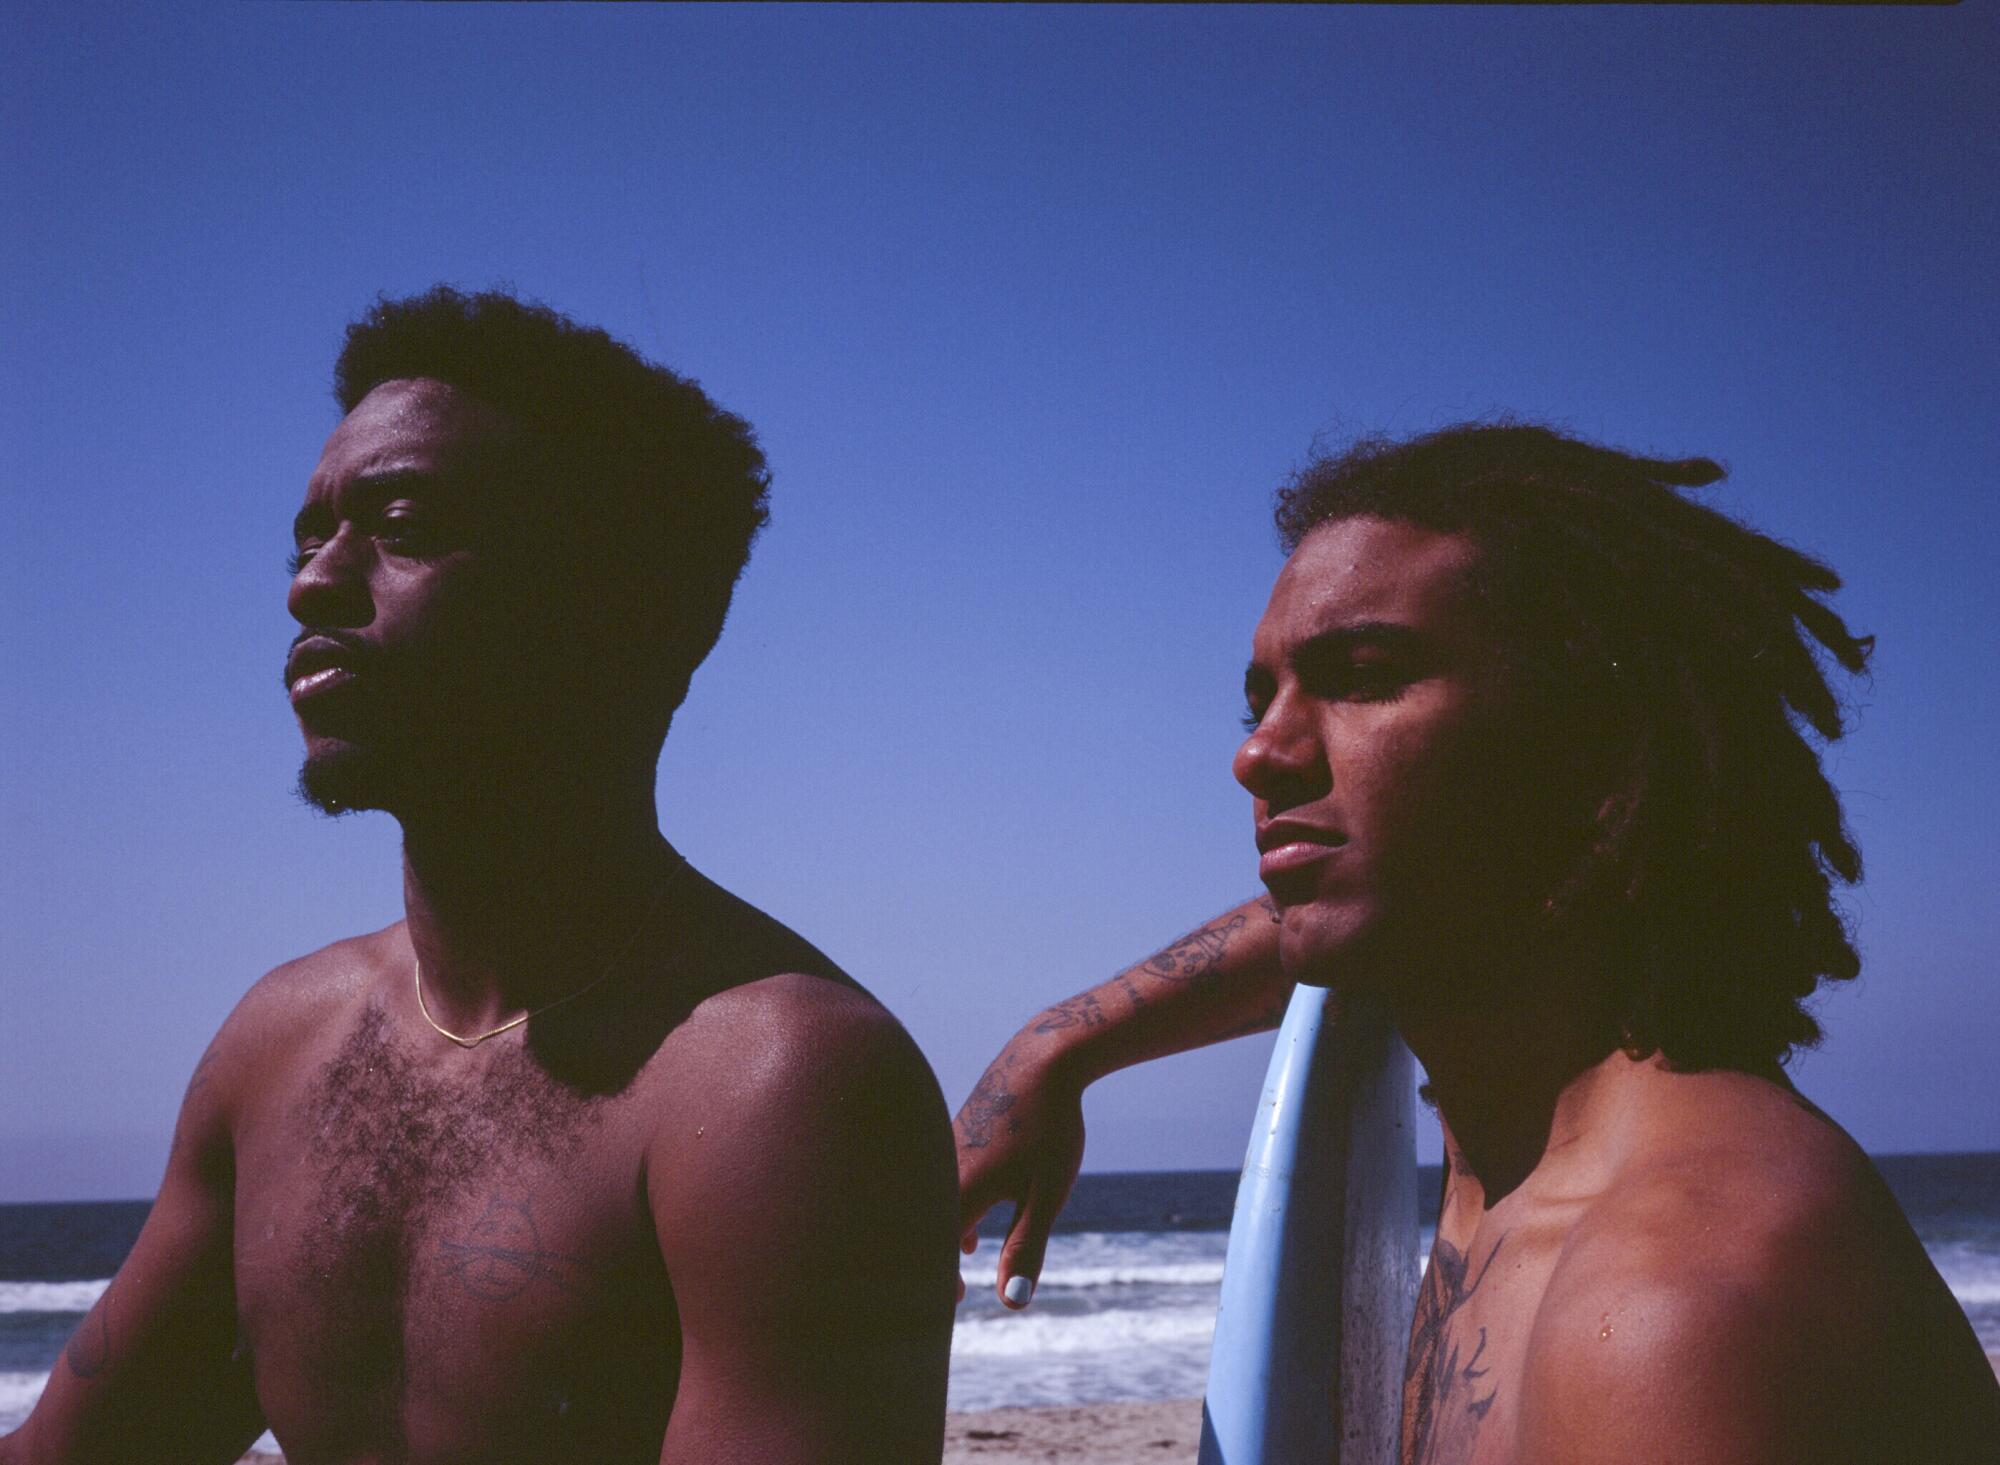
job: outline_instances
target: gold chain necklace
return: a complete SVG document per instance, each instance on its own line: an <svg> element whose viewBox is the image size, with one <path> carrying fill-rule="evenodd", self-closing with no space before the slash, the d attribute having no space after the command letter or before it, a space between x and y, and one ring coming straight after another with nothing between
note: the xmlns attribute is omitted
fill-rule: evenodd
<svg viewBox="0 0 2000 1465"><path fill-rule="evenodd" d="M421 959L413 947L413 972L417 1004L424 1019L433 1030L461 1048L470 1049L526 1023L531 1019L578 998L600 986L613 975L620 961L628 954L650 921L675 877L687 863L685 856L677 854L675 862L663 878L650 904L628 938L609 960L601 973L588 983L540 1007L528 1011L477 1036L461 1036L441 1026L429 1013L423 991Z"/></svg>

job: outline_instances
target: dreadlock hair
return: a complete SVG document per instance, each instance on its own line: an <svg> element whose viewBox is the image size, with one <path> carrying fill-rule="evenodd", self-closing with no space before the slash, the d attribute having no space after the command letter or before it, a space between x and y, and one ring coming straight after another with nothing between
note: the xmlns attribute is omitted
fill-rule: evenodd
<svg viewBox="0 0 2000 1465"><path fill-rule="evenodd" d="M663 719L681 702L692 674L717 641L754 537L768 520L768 471L750 425L716 405L696 383L646 359L605 332L497 290L469 295L441 284L420 295L379 301L348 330L334 373L334 394L344 414L385 381L420 378L436 379L496 407L522 435L510 454L515 470L572 511L551 520L566 525L571 556L596 601L619 597L631 632L619 642L648 649L652 657L636 670L658 693Z"/></svg>
<svg viewBox="0 0 2000 1465"><path fill-rule="evenodd" d="M1457 425L1401 442L1375 437L1311 462L1279 489L1275 520L1288 555L1316 526L1364 514L1467 537L1481 550L1474 586L1507 647L1509 678L1554 738L1549 784L1562 782L1554 757L1575 757L1601 772L1592 821L1543 909L1554 928L1583 933L1606 955L1622 1044L1637 1058L1659 1051L1676 1068L1765 1067L1818 1040L1821 1028L1803 1004L1822 980L1852 979L1860 961L1832 896L1832 881L1857 882L1862 864L1808 730L1828 742L1844 731L1827 659L1856 674L1873 648L1823 602L1841 583L1831 568L1680 493L1719 481L1725 470L1707 459L1656 461L1590 443L1543 426L1502 421Z"/></svg>

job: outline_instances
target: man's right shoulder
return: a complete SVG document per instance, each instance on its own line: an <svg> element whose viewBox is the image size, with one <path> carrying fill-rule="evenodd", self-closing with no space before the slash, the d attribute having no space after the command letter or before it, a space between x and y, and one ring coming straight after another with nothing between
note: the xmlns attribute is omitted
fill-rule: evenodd
<svg viewBox="0 0 2000 1465"><path fill-rule="evenodd" d="M233 1022L238 1016L263 1022L313 1021L361 1001L372 985L378 982L405 946L400 923L382 930L340 939L269 969L248 988L230 1016Z"/></svg>
<svg viewBox="0 0 2000 1465"><path fill-rule="evenodd" d="M254 1079L254 1071L296 1057L301 1046L327 1034L331 1027L359 1008L392 964L400 938L398 925L383 930L339 940L274 967L251 984L226 1017L197 1068L197 1076L221 1079L232 1069L242 1077Z"/></svg>

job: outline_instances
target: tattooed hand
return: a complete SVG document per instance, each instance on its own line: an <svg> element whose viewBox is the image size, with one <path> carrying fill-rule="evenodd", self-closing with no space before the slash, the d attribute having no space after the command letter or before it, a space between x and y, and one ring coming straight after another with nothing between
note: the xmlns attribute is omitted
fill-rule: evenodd
<svg viewBox="0 0 2000 1465"><path fill-rule="evenodd" d="M1001 1253L996 1288L1005 1306L1025 1307L1040 1272L1050 1229L1074 1182L1085 1148L1080 1089L1029 1045L1032 1033L1009 1044L982 1075L953 1123L959 1152L963 1249L969 1253L976 1245L978 1220L996 1204L1011 1200L1017 1208Z"/></svg>
<svg viewBox="0 0 2000 1465"><path fill-rule="evenodd" d="M1276 1026L1292 993L1278 954L1280 912L1267 896L1240 904L1098 986L1046 1008L1006 1045L975 1086L956 1119L965 1250L973 1250L976 1225L985 1212L1004 1199L1017 1207L1001 1257L998 1281L1003 1303L1025 1307L1040 1271L1049 1231L1072 1186L1085 1150L1081 1098L1087 1084L1120 1067Z"/></svg>

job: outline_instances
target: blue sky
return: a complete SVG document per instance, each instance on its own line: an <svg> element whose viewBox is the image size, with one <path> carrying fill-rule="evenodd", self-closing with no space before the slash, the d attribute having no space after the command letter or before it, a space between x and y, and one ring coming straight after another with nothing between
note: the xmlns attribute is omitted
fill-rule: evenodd
<svg viewBox="0 0 2000 1465"><path fill-rule="evenodd" d="M323 7L30 8L14 14L0 103L0 480L7 530L1 545L0 1198L150 1194L185 1073L241 989L287 956L399 916L395 826L380 817L327 823L290 798L297 739L279 684L288 521L334 414L327 382L341 327L378 292L505 283L609 330L692 376L756 425L775 468L774 519L666 750L663 824L700 866L802 930L871 986L911 1026L955 1105L1018 1022L1255 888L1247 799L1228 778L1248 636L1277 567L1269 494L1319 435L1419 429L1506 409L1635 449L1721 457L1734 474L1714 500L1840 568L1848 617L1881 639L1853 738L1831 756L1871 873L1852 903L1868 970L1822 1006L1831 1040L1794 1069L1805 1089L1874 1149L2000 1148L1996 754L1990 589L1996 545L2000 22L1983 2L1945 10ZM1106 1082L1090 1105L1094 1168L1236 1165L1266 1052L1256 1039Z"/></svg>

